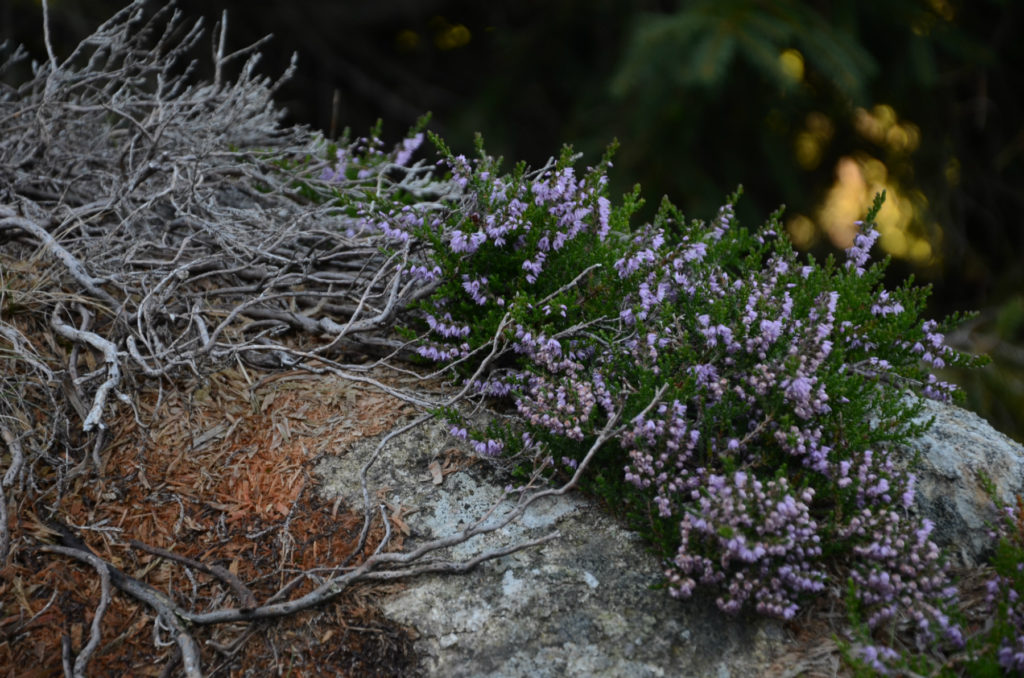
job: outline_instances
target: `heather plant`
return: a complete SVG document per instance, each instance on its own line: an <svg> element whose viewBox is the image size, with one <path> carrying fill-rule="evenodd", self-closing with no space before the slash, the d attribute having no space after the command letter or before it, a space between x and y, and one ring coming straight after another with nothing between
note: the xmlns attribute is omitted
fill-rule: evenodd
<svg viewBox="0 0 1024 678"><path fill-rule="evenodd" d="M995 556L992 561L994 574L987 584L986 603L992 611L992 626L982 640L995 648L995 662L1008 673L1024 674L1024 501L1019 496L1015 507L1002 507L1000 538ZM983 675L982 671L988 669L992 661L991 654L985 651L986 647L982 645L980 656L975 659L975 664L980 670L975 675Z"/></svg>
<svg viewBox="0 0 1024 678"><path fill-rule="evenodd" d="M480 453L535 460L550 475L569 473L589 462L589 487L609 499L665 556L668 590L675 597L688 597L699 587L714 590L721 610L734 613L747 607L778 618L791 619L810 595L849 581L851 610L873 631L911 624L920 642L960 647L961 629L948 615L957 593L930 533L933 525L908 513L914 497L914 475L893 462L892 450L922 433L921 398L950 399L956 390L930 373L930 368L975 362L943 344L945 324L920 318L928 292L909 281L891 291L882 284L887 261L870 263L870 251L878 235L872 223L885 197L879 195L843 261L802 259L781 233L781 210L758 229L741 229L732 211L738 191L710 222L685 219L666 199L652 223L632 227L629 220L641 203L637 189L615 206L605 192L611 154L578 175L570 149L538 171L519 165L507 172L479 146L477 159L453 154L436 138L452 190L441 203L374 203L365 213L369 222L397 243L425 242L424 261L408 266L407 275L430 286L414 307L409 337L418 336L418 356L455 370L479 397L516 416L499 418L487 431L468 430L455 412L447 412L453 434L471 439ZM880 665L892 659L890 650L864 646Z"/></svg>

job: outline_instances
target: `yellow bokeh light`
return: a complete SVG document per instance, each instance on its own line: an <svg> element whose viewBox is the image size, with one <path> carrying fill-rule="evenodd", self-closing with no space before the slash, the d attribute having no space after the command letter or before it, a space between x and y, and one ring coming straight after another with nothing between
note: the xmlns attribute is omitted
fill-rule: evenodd
<svg viewBox="0 0 1024 678"><path fill-rule="evenodd" d="M885 129L895 124L897 120L897 117L894 109L889 104L878 104L873 107L872 111L872 115L881 125Z"/></svg>
<svg viewBox="0 0 1024 678"><path fill-rule="evenodd" d="M887 253L900 258L912 258L916 261L929 261L931 256L931 246L924 240L910 234L909 230L919 206L924 204L905 194L888 182L888 171L884 163L870 156L855 157L845 156L839 160L836 169L836 181L828 193L818 215L818 222L835 247L844 249L850 247L857 232L856 222L867 212L875 195L883 190L887 191L886 201L876 219L880 236L879 245ZM919 244L919 240L929 246L927 251Z"/></svg>
<svg viewBox="0 0 1024 678"><path fill-rule="evenodd" d="M914 239L909 248L908 257L914 262L920 264L930 263L933 258L933 249L930 243L924 238Z"/></svg>
<svg viewBox="0 0 1024 678"><path fill-rule="evenodd" d="M404 29L397 34L395 38L395 44L400 51L407 52L415 50L418 46L421 38L417 32L409 29Z"/></svg>
<svg viewBox="0 0 1024 678"><path fill-rule="evenodd" d="M817 111L813 111L806 116L806 126L808 131L815 136L825 141L830 140L834 134L834 125L831 119L823 113Z"/></svg>
<svg viewBox="0 0 1024 678"><path fill-rule="evenodd" d="M890 185L881 185L875 192L886 189L886 201L876 219L880 235L880 246L893 256L902 258L906 256L909 246L906 232L914 216L914 205L898 189Z"/></svg>
<svg viewBox="0 0 1024 678"><path fill-rule="evenodd" d="M947 183L951 188L959 184L961 176L961 166L958 158L953 157L948 161L944 170L944 174Z"/></svg>
<svg viewBox="0 0 1024 678"><path fill-rule="evenodd" d="M880 121L873 115L863 108L859 107L855 109L854 118L854 127L860 135L869 140L878 143L883 137L885 133Z"/></svg>
<svg viewBox="0 0 1024 678"><path fill-rule="evenodd" d="M880 233L879 242L879 246L888 253L894 257L899 258L905 258L909 250L908 238L902 230L894 229L890 227L884 227L880 222L878 225Z"/></svg>
<svg viewBox="0 0 1024 678"><path fill-rule="evenodd" d="M824 233L835 247L845 249L852 245L859 228L856 222L864 217L877 194L885 190L886 200L875 221L879 234L878 248L893 257L906 259L923 266L936 264L935 247L915 225L929 202L919 190L905 192L888 180L888 170L882 161L864 154L858 157L844 156L837 162L835 181L813 220L803 215L796 215L786 221L787 234L798 249L809 249L815 244L820 234ZM937 235L936 246L941 240L941 229L934 224L931 231Z"/></svg>
<svg viewBox="0 0 1024 678"><path fill-rule="evenodd" d="M883 162L875 158L868 156L863 156L860 160L859 164L865 181L870 184L879 185L886 184L888 177L888 169Z"/></svg>
<svg viewBox="0 0 1024 678"><path fill-rule="evenodd" d="M470 42L471 36L470 30L463 24L449 25L435 36L435 45L440 49L445 51L458 48L464 46Z"/></svg>
<svg viewBox="0 0 1024 678"><path fill-rule="evenodd" d="M800 214L796 214L786 222L787 232L791 240L798 249L808 249L814 245L818 237L817 229L813 221L809 218Z"/></svg>
<svg viewBox="0 0 1024 678"><path fill-rule="evenodd" d="M857 107L854 112L854 127L861 136L875 143L898 153L908 154L913 152L919 147L921 139L920 128L913 123L906 121L900 122L894 109L886 104L880 104L873 107L870 112L863 108Z"/></svg>
<svg viewBox="0 0 1024 678"><path fill-rule="evenodd" d="M850 247L857 232L856 220L860 219L864 212L864 196L868 189L859 163L851 157L845 156L838 161L836 169L836 181L830 189L817 218L834 246L843 249Z"/></svg>
<svg viewBox="0 0 1024 678"><path fill-rule="evenodd" d="M794 152L798 163L804 170L813 170L818 166L821 160L822 152L822 146L818 139L812 134L805 131L798 134L794 141Z"/></svg>
<svg viewBox="0 0 1024 678"><path fill-rule="evenodd" d="M906 133L908 138L908 144L904 152L910 153L916 150L920 144L921 138L920 128L916 125L906 121L902 126Z"/></svg>
<svg viewBox="0 0 1024 678"><path fill-rule="evenodd" d="M911 123L907 123L899 125L895 125L889 128L885 135L885 144L890 148L898 152L905 153L913 152L918 146L920 142L920 132L918 127Z"/></svg>
<svg viewBox="0 0 1024 678"><path fill-rule="evenodd" d="M786 79L794 83L802 82L804 75L805 65L803 56L798 50L790 48L785 50L780 54L778 59L780 71Z"/></svg>
<svg viewBox="0 0 1024 678"><path fill-rule="evenodd" d="M834 125L829 117L820 112L815 111L807 114L805 129L799 132L794 139L794 154L799 165L806 170L813 170L820 164L824 149L834 134Z"/></svg>
<svg viewBox="0 0 1024 678"><path fill-rule="evenodd" d="M953 20L955 17L955 8L946 0L928 0L928 3L933 11L943 19L948 22Z"/></svg>
<svg viewBox="0 0 1024 678"><path fill-rule="evenodd" d="M886 144L896 150L903 150L909 145L909 136L902 126L897 125L890 128L886 134Z"/></svg>

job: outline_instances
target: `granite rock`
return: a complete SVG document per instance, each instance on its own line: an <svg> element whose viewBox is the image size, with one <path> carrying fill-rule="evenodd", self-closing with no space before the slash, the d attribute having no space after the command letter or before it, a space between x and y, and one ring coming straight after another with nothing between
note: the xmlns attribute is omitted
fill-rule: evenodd
<svg viewBox="0 0 1024 678"><path fill-rule="evenodd" d="M557 528L561 536L545 544L488 562L464 574L421 575L382 605L387 617L416 628L425 675L457 678L471 676L637 678L665 676L717 677L760 675L758 667L768 664L787 648L786 635L778 622L751 616L725 617L708 597L678 602L659 587L663 569L636 534L623 528L589 500L571 495L543 499L515 523L450 549L446 556L465 559L485 550L540 537ZM441 485L432 484L428 466L453 444L439 425L418 429L388 443L368 476L370 486L387 488L384 498L392 507L410 510L403 519L410 527L407 549L429 538L450 535L476 520L497 502L500 512L511 507L495 470L481 464L446 475ZM354 478L377 442L371 439L351 448L346 454L325 459L319 469L326 494L340 495L356 506L361 501Z"/></svg>
<svg viewBox="0 0 1024 678"><path fill-rule="evenodd" d="M916 477L916 510L935 523L933 539L944 548L954 564L965 566L977 566L993 550L995 543L991 530L997 518L995 507L984 486L980 473L993 481L997 495L1002 502L1013 505L1018 495L1024 494L1024 447L993 428L978 415L958 407L928 400L922 415L925 419L934 417L934 425L903 452L905 462L918 452L920 459L914 470Z"/></svg>

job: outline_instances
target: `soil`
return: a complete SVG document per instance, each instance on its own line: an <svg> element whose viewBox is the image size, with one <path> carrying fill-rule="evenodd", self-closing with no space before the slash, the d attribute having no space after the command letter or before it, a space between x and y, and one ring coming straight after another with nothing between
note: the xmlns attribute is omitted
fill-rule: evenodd
<svg viewBox="0 0 1024 678"><path fill-rule="evenodd" d="M376 549L385 532L378 519L358 553L363 512L319 493L312 467L323 454L340 454L361 438L378 435L412 412L412 407L367 385L302 372L263 374L237 367L177 390L157 383L141 392L133 409L125 407L109 425L116 436L101 453L102 470L83 473L53 502L57 512L12 511L10 525L14 549L0 583L0 674L13 677L62 675L62 642L78 652L88 640L101 586L95 571L81 563L38 552L30 543L52 541L60 530L70 529L96 553L124 572L169 595L179 606L198 611L238 606L242 595L222 571L235 575L261 604L293 579L292 598L316 586L311 576L295 577L301 571L324 575L335 565L353 566ZM360 585L348 588L329 605L279 620L194 629L207 676L415 676L414 631L384 619L375 602L401 584ZM103 620L102 641L88 665L88 676L174 676L181 671L175 644L164 630L155 628L151 610L115 590ZM402 548L402 530L396 529L389 549Z"/></svg>

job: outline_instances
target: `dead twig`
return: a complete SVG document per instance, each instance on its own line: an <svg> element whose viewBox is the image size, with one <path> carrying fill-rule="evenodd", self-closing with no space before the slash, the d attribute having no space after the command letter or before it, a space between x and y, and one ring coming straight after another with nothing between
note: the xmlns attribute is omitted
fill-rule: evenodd
<svg viewBox="0 0 1024 678"><path fill-rule="evenodd" d="M237 577L225 568L215 565L204 564L194 559L143 543L133 539L128 542L131 547L165 559L174 561L191 567L216 577L225 583L231 588L239 602L242 610L253 609L257 604L256 598L250 589Z"/></svg>

